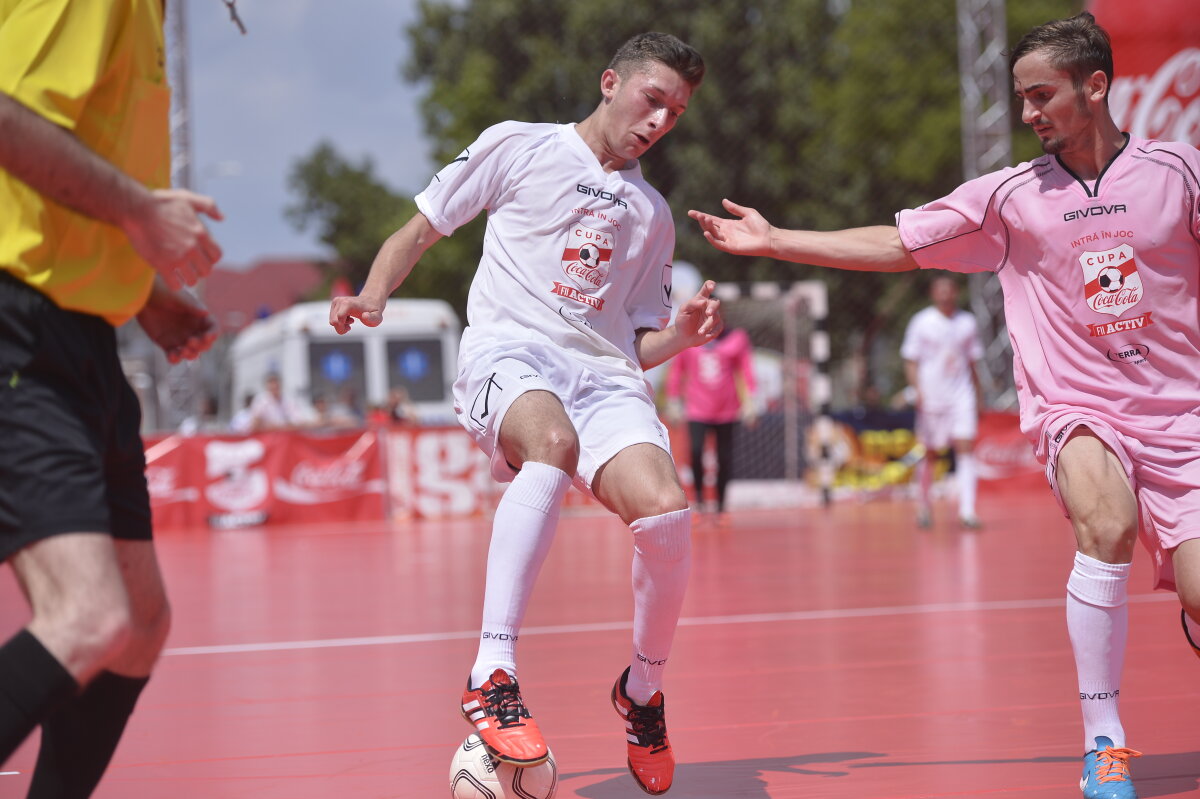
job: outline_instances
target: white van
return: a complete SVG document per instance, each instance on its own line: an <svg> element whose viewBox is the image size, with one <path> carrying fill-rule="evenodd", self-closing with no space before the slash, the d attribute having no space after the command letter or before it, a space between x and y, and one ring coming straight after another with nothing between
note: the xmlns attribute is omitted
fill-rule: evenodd
<svg viewBox="0 0 1200 799"><path fill-rule="evenodd" d="M405 387L422 423L449 423L453 421L451 388L456 375L456 356L461 333L460 321L448 302L435 299L395 299L389 299L382 324L372 329L356 321L349 333L339 337L328 322L330 304L326 301L297 304L249 325L236 336L230 348L232 410L236 412L263 387L267 374L278 374L284 397L301 406L310 405L315 398L324 397L330 401L350 399L361 413L373 405L383 405L391 387Z"/></svg>

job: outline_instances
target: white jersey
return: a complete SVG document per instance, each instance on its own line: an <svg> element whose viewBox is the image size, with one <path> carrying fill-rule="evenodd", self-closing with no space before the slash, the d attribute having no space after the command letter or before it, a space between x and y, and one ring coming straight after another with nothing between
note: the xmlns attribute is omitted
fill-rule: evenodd
<svg viewBox="0 0 1200 799"><path fill-rule="evenodd" d="M500 342L538 341L562 347L605 376L631 379L640 385L644 379L634 348L635 331L642 328L663 329L669 321L674 230L670 210L662 196L645 181L636 162L629 169L607 173L572 125L503 122L488 129L456 159L442 169L415 201L436 231L446 236L487 208L488 218L480 263L469 292L466 327L461 348L464 358Z"/></svg>
<svg viewBox="0 0 1200 799"><path fill-rule="evenodd" d="M916 313L909 322L900 351L902 358L917 363L917 387L921 396L923 410L948 409L960 403L969 403L973 408L975 401L975 391L972 374L975 362L982 358L983 353L974 316L959 309L949 318L935 307L931 306Z"/></svg>

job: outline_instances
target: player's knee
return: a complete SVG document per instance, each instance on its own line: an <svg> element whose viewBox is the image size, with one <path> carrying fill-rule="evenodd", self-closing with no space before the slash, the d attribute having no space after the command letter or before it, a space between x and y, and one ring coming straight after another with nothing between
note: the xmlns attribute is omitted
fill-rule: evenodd
<svg viewBox="0 0 1200 799"><path fill-rule="evenodd" d="M568 474L574 474L577 468L579 453L579 442L576 433L569 425L564 427L553 425L541 431L536 440L526 447L526 461L531 460L542 462L556 467Z"/></svg>
<svg viewBox="0 0 1200 799"><path fill-rule="evenodd" d="M117 600L102 601L79 603L66 607L48 619L43 618L42 622L57 629L69 650L68 660L86 664L104 665L119 655L132 641L134 627L128 603Z"/></svg>
<svg viewBox="0 0 1200 799"><path fill-rule="evenodd" d="M654 485L646 484L635 499L629 515L636 519L642 519L661 516L671 513L687 510L689 506L686 495L681 487L676 484L660 485Z"/></svg>

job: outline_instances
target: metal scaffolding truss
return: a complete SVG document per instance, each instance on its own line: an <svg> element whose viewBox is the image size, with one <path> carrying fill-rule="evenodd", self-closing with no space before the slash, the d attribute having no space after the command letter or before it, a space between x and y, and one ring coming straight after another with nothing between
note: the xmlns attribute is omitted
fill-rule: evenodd
<svg viewBox="0 0 1200 799"><path fill-rule="evenodd" d="M1007 67L1005 0L957 0L957 10L964 179L968 180L1011 165L1010 80ZM988 407L1005 409L1016 407L1016 397L1012 372L1012 351L1004 319L1003 298L999 281L993 273L971 275L969 283L971 309L978 320L985 356L981 364L980 377Z"/></svg>

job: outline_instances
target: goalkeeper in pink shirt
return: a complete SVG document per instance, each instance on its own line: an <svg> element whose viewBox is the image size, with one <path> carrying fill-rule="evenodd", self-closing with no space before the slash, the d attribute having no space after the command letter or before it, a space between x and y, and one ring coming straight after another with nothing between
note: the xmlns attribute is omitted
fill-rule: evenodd
<svg viewBox="0 0 1200 799"><path fill-rule="evenodd" d="M1139 753L1127 748L1117 708L1128 624L1126 584L1138 534L1155 562L1156 587L1178 591L1186 640L1200 654L1200 523L1200 349L1198 272L1200 267L1200 152L1190 145L1138 139L1118 130L1107 107L1113 72L1110 40L1087 12L1032 29L1011 51L1010 66L1023 117L1043 146L1044 156L967 182L946 197L897 215L897 225L822 232L773 228L757 211L724 201L730 219L692 211L706 238L720 250L843 269L897 272L919 268L996 272L1004 293L1022 427L1045 465L1050 486L1074 528L1078 549L1067 583L1066 619L1076 662L1084 725L1084 766L1080 787L1089 799L1136 798L1128 762Z"/></svg>
<svg viewBox="0 0 1200 799"><path fill-rule="evenodd" d="M718 523L725 523L727 487L732 476L733 435L737 423L742 420L753 426L755 420L754 399L756 384L753 372L751 343L746 330L725 328L718 337L703 345L682 351L671 363L666 389L672 416L682 416L687 420L693 481L697 508L704 508L704 448L710 433L715 442L717 466L716 483L716 509ZM682 414L677 410L682 403Z"/></svg>

